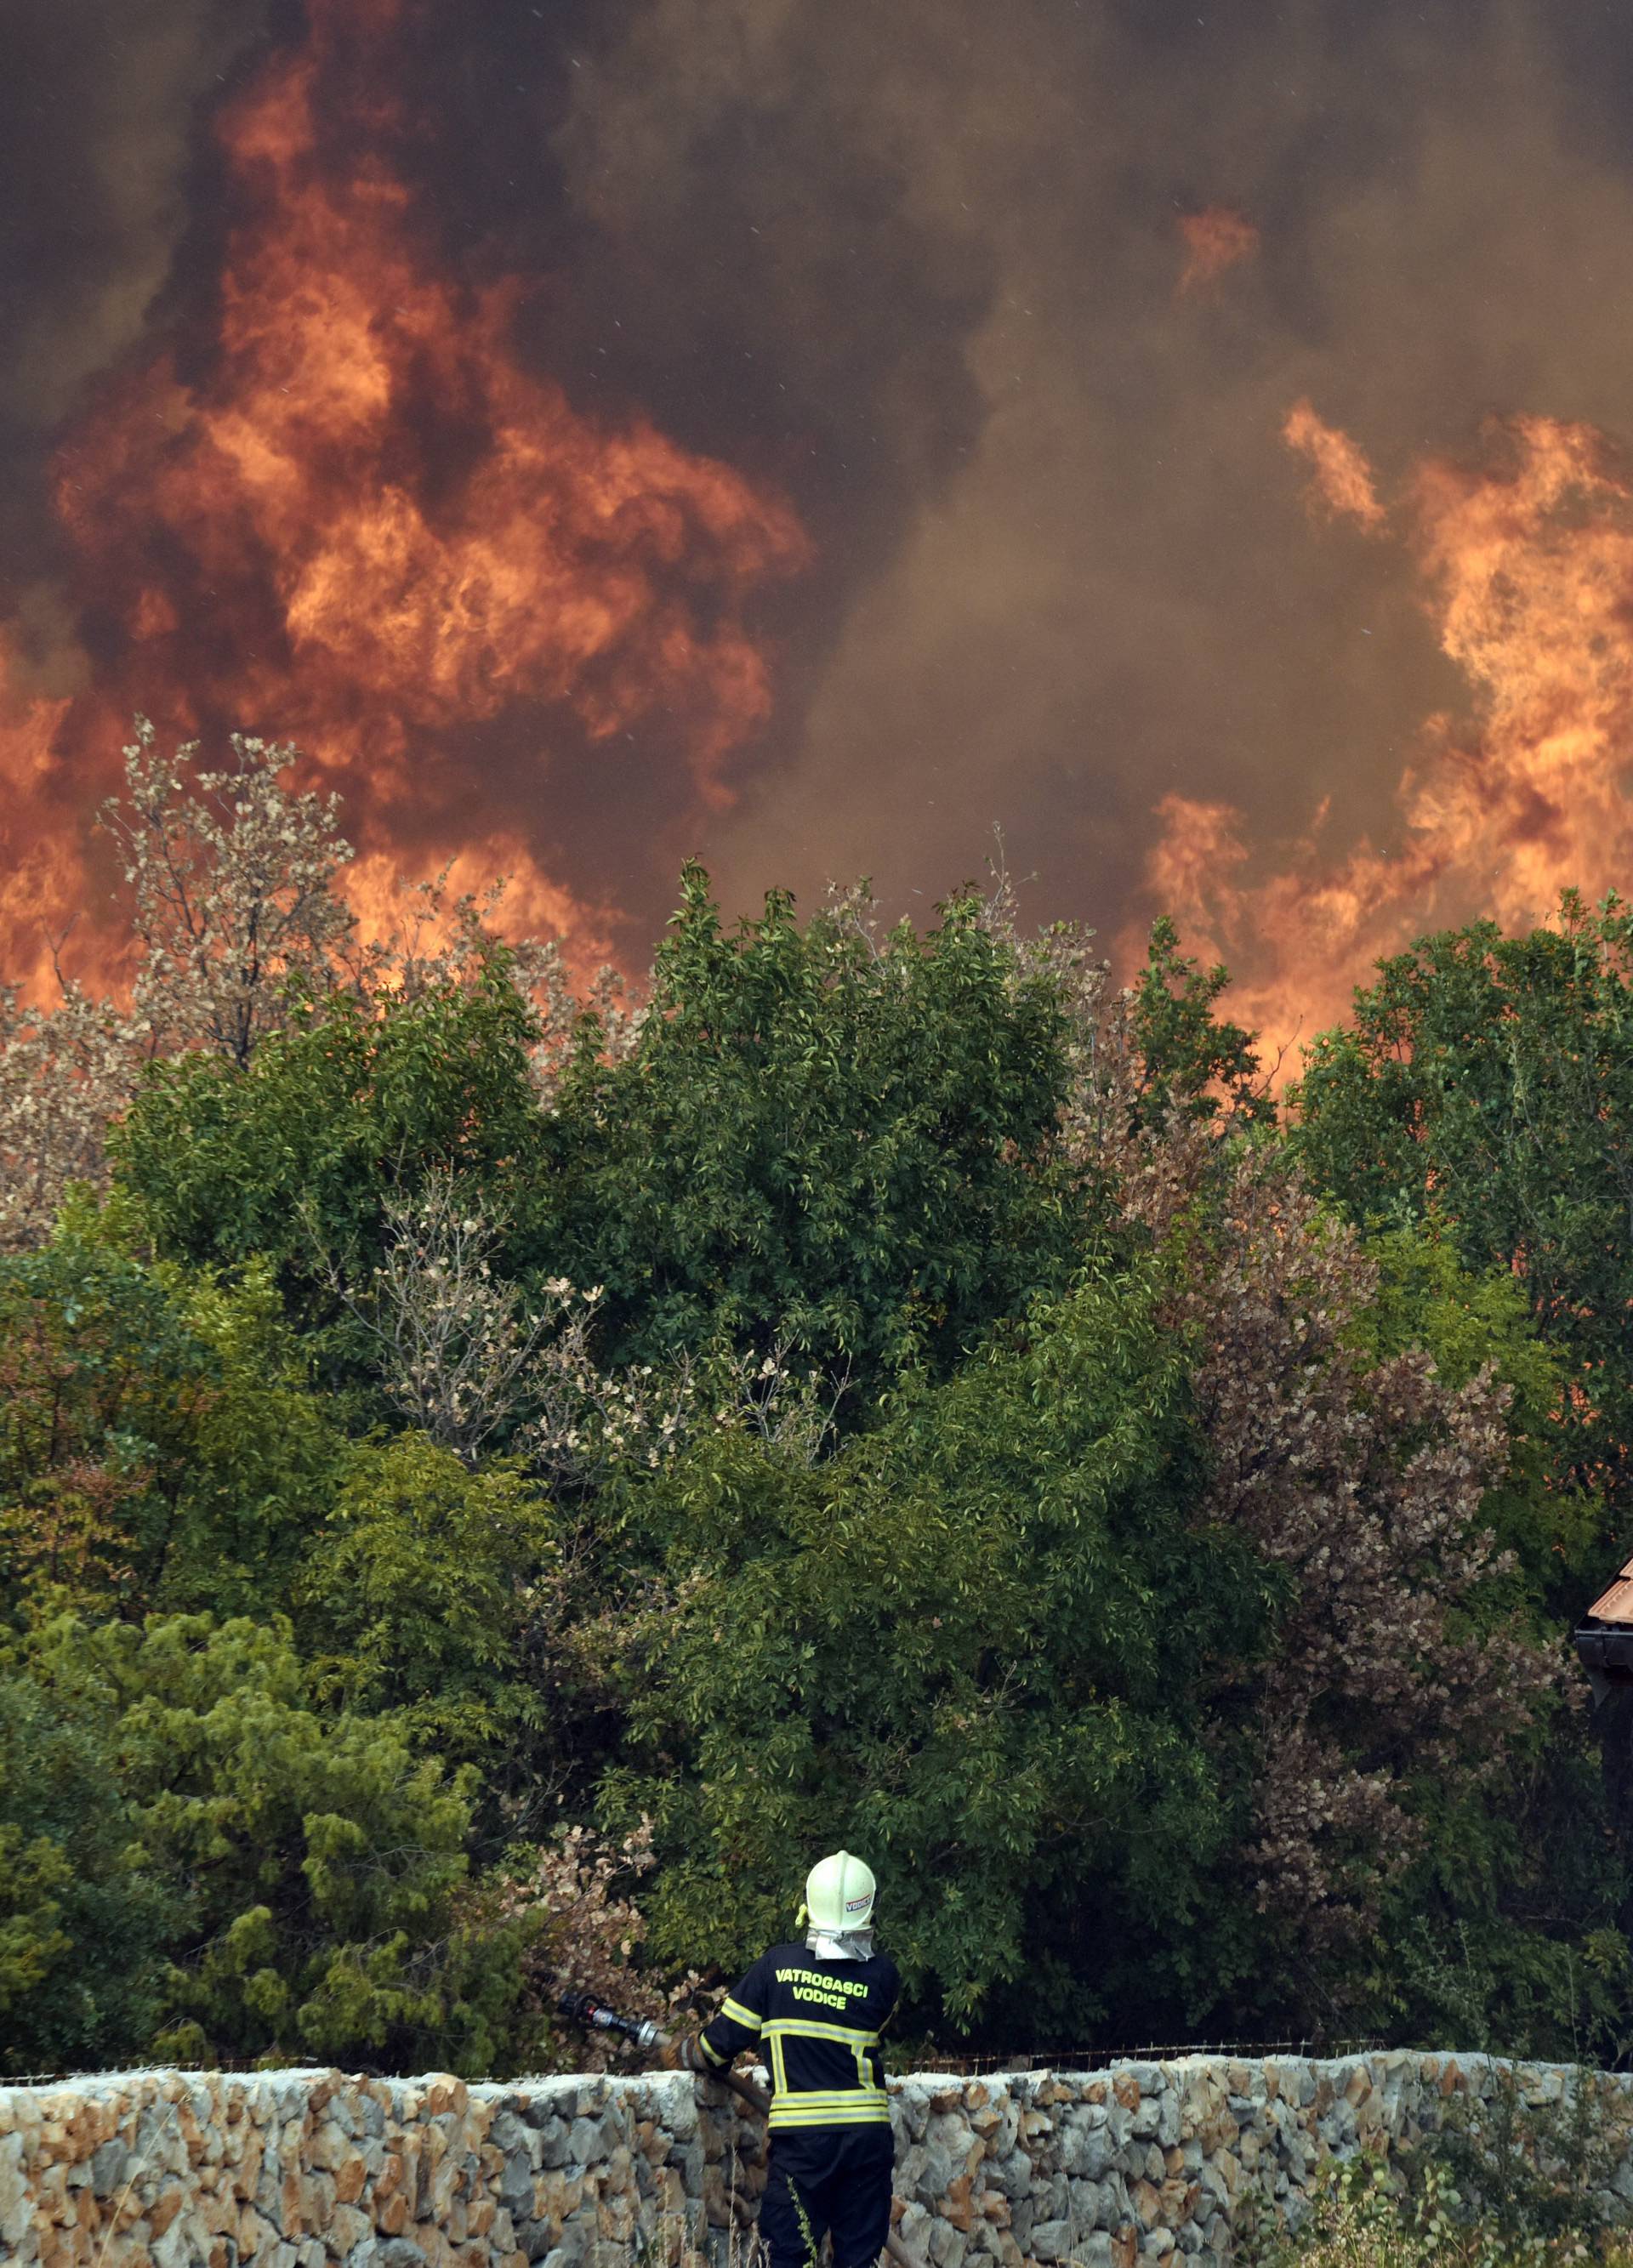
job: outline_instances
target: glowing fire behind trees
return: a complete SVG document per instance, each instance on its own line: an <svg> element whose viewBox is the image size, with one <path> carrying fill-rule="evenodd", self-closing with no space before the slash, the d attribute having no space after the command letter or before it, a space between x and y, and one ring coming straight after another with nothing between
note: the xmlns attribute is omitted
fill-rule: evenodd
<svg viewBox="0 0 1633 2268"><path fill-rule="evenodd" d="M1566 887L1596 895L1633 880L1633 806L1627 793L1633 715L1633 487L1594 431L1537 416L1495 424L1482 461L1469 466L1428 459L1412 471L1393 516L1425 584L1424 599L1444 652L1465 674L1474 695L1471 720L1431 717L1396 789L1399 841L1341 849L1325 843L1326 805L1311 812L1306 834L1275 862L1252 856L1233 806L1170 794L1157 807L1164 830L1146 867L1151 902L1176 913L1193 948L1223 958L1236 974L1235 1012L1276 1045L1340 1018L1375 960L1428 929L1489 915L1511 929L1546 920ZM1323 503L1373 534L1385 520L1363 453L1302 403L1287 423L1286 439L1311 459Z"/></svg>
<svg viewBox="0 0 1633 2268"><path fill-rule="evenodd" d="M754 601L809 556L792 508L728 466L684 451L638 416L595 419L520 357L513 340L523 283L464 284L440 265L396 156L414 132L392 99L392 36L418 0L310 0L305 43L265 63L214 122L221 164L219 248L211 303L101 382L56 450L52 488L67 549L68 637L41 673L33 639L0 620L0 940L5 972L38 995L50 982L49 938L112 880L86 842L137 709L169 740L240 727L297 738L345 802L359 854L346 883L366 919L385 919L397 869L430 872L453 858L456 890L508 870L516 924L564 932L581 958L600 956L624 911L551 864L552 809L573 770L630 780L631 824L681 854L732 792L732 763L771 712L773 672ZM1544 917L1562 885L1596 893L1629 875L1622 755L1629 719L1633 493L1590 430L1534 417L1501 424L1474 466L1426 460L1385 495L1357 444L1302 398L1286 411L1283 439L1307 464L1323 542L1397 538L1414 564L1442 648L1473 688L1470 718L1430 718L1397 785L1395 828L1347 843L1319 804L1278 851L1223 797L1167 796L1144 876L1149 909L1172 909L1192 946L1219 954L1237 976L1236 1012L1275 1042L1334 1018L1375 959L1424 928L1489 911L1516 925ZM1181 294L1198 294L1263 251L1255 225L1228 205L1180 215ZM71 965L100 978L93 918L74 934Z"/></svg>
<svg viewBox="0 0 1633 2268"><path fill-rule="evenodd" d="M356 887L366 915L388 896L395 858L451 740L506 717L545 747L554 727L585 762L618 762L627 733L673 756L683 806L701 812L728 797L722 765L771 708L769 660L744 621L755 589L800 567L808 549L791 509L727 467L686 453L643 421L593 422L519 362L509 342L520 284L468 289L437 270L417 233L410 196L381 151L394 131L388 43L403 0L313 0L305 46L270 62L218 120L230 214L211 342L178 335L105 383L57 450L55 503L72 550L72 588L97 689L70 701L7 696L0 644L0 824L11 872L0 922L11 970L41 975L43 931L62 926L86 887L85 825L116 772L132 711L147 711L167 735L239 725L295 736L364 819ZM520 829L464 764L457 789L457 834L418 863L499 858L517 880L517 913L581 935L602 924L536 864Z"/></svg>

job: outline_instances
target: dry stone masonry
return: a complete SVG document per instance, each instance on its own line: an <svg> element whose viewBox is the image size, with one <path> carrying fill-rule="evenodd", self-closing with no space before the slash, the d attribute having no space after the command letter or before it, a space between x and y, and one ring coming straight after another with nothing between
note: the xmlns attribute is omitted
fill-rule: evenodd
<svg viewBox="0 0 1633 2268"><path fill-rule="evenodd" d="M159 2071L87 2077L50 2087L0 2088L0 2263L44 2268L746 2268L765 2166L763 2133L730 2095L683 2074L470 2086L449 2076L386 2080L298 2069L240 2076ZM1119 2063L1098 2073L1016 2073L979 2080L924 2073L891 2082L899 2237L925 2268L1126 2268L1172 2255L1209 2268L1229 2260L1245 2195L1257 2190L1296 2226L1317 2170L1330 2157L1430 2141L1453 2095L1489 2093L1499 2068L1487 2061L1391 2052L1331 2063L1290 2058ZM1570 2080L1557 2067L1513 2066L1528 2101L1556 2101ZM1599 2201L1614 2216L1633 2203L1633 2156Z"/></svg>

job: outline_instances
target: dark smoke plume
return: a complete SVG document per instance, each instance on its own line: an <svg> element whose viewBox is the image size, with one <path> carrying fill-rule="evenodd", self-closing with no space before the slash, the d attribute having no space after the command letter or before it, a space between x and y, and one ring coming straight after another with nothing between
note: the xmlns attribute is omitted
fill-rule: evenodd
<svg viewBox="0 0 1633 2268"><path fill-rule="evenodd" d="M464 292L518 280L513 335L521 364L612 429L637 421L794 507L809 559L743 602L776 690L769 718L720 757L720 796L700 801L657 721L632 729L617 762L587 757L570 718L516 711L428 735L421 809L383 799L368 823L423 865L475 809L483 829L510 826L571 899L621 916L632 951L661 916L679 854L701 849L733 903L868 870L891 901L913 906L977 867L997 822L1042 914L1080 914L1115 938L1149 915L1164 798L1238 814L1238 893L1274 884L1322 811L1320 858L1404 839L1400 784L1437 711L1489 734L1493 690L1445 623L1449 571L1411 499L1425 464L1454 460L1496 480L1485 421L1523 415L1628 434L1621 275L1633 236L1633 175L1617 125L1633 86L1633 24L1524 0L1456 11L1319 0L1216 14L1209 0L508 0L410 10L377 65L395 115L380 128L424 240ZM166 0L139 11L12 0L0 288L16 315L0 354L1 590L28 683L72 692L110 667L108 637L68 560L46 475L51 446L100 376L167 335L206 373L225 225L211 115L305 31L299 7ZM1312 515L1288 420L1298 404L1365 459L1380 499L1378 528ZM1481 892L1442 858L1387 918L1404 930ZM82 784L69 757L43 808L65 825ZM439 439L456 483L483 432ZM328 163L344 166L356 109L336 118ZM1561 512L1621 508L1606 485ZM1309 937L1336 970L1352 946Z"/></svg>

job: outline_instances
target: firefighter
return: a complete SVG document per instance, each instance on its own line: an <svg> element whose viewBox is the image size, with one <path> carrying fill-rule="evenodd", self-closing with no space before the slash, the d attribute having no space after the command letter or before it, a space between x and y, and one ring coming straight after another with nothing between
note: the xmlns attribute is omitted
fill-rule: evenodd
<svg viewBox="0 0 1633 2268"><path fill-rule="evenodd" d="M816 2268L824 2235L832 2232L832 2268L872 2268L890 2235L894 2149L879 2037L898 1999L899 1977L893 1962L873 1949L874 1874L861 1859L840 1850L811 1868L799 1920L808 1924L803 1941L776 1945L753 1963L686 2058L695 2070L719 2073L747 2048L757 2048L772 2079L768 2176L758 2226L773 2268Z"/></svg>

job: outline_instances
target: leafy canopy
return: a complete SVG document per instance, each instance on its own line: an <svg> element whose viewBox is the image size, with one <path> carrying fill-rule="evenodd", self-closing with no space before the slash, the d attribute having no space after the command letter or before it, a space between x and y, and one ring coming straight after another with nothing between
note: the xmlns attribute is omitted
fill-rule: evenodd
<svg viewBox="0 0 1633 2268"><path fill-rule="evenodd" d="M1135 1999L1205 2004L1221 1949L1209 1910L1208 1875L1233 1823L1228 1754L1208 1737L1202 1702L1204 1667L1265 1639L1272 1587L1250 1551L1191 1523L1199 1448L1186 1418L1184 1361L1158 1321L1152 1283L1092 1277L940 1384L906 1389L879 1427L815 1470L766 1460L733 1436L706 1442L649 1491L639 1517L668 1542L677 1599L648 1628L632 1669L632 1721L647 1764L614 1784L617 1800L655 1815L668 1860L648 1909L655 1944L665 1955L731 1962L741 1947L787 1929L809 1852L843 1841L870 1853L886 1887L891 1944L920 2004L963 2024L987 2012L1011 2039L1023 2023L1086 2024Z"/></svg>
<svg viewBox="0 0 1633 2268"><path fill-rule="evenodd" d="M651 1008L630 1059L607 1066L587 1043L561 1095L560 1177L551 1204L557 1263L574 1281L607 1286L611 1350L631 1359L657 1359L716 1337L764 1346L780 1336L835 1373L849 1369L869 1396L900 1367L920 1358L942 1371L998 1317L1018 1312L1039 1284L1065 1284L1083 1226L1068 1186L1049 1169L1050 1143L1068 1086L1067 1027L1054 990L1042 974L1028 974L971 896L950 900L926 934L905 922L881 940L839 907L798 924L787 895L772 893L759 918L725 931L701 868L687 867L681 905L657 958Z"/></svg>
<svg viewBox="0 0 1633 2268"><path fill-rule="evenodd" d="M288 1627L191 1616L90 1627L69 1616L45 1625L29 1646L27 1672L58 1714L101 1726L133 1861L179 1901L182 1920L169 1934L159 1990L165 2019L150 2043L159 2056L309 2057L329 2062L484 2071L502 2056L517 1993L518 1942L502 1929L479 1936L462 1924L472 1782L416 1752L394 1718L314 1710Z"/></svg>
<svg viewBox="0 0 1633 2268"><path fill-rule="evenodd" d="M1318 1041L1297 1094L1296 1149L1316 1182L1336 1193L1357 1219L1382 1223L1438 1216L1469 1270L1511 1270L1523 1285L1539 1329L1565 1357L1564 1387L1545 1422L1556 1479L1603 1498L1610 1535L1624 1533L1633 1501L1633 1380L1629 1319L1633 1302L1633 914L1614 897L1592 910L1568 895L1556 925L1508 939L1490 922L1431 936L1382 965L1378 983L1356 996L1352 1026Z"/></svg>
<svg viewBox="0 0 1633 2268"><path fill-rule="evenodd" d="M558 1583L556 1522L550 1508L522 1475L500 1464L473 1474L453 1454L414 1434L360 1443L351 1454L326 1525L305 1563L299 1591L304 1645L327 1682L360 1712L390 1712L416 1742L447 1757L480 1764L490 1797L542 1771L536 1748L547 1727L541 1638L555 1611Z"/></svg>
<svg viewBox="0 0 1633 2268"><path fill-rule="evenodd" d="M204 1607L226 1613L262 1608L285 1597L303 1545L321 1521L342 1438L330 1414L306 1387L303 1359L283 1323L267 1270L252 1263L236 1286L142 1260L129 1248L118 1214L74 1206L44 1249L0 1258L0 1609L14 1621L54 1605L130 1615L158 1608Z"/></svg>

